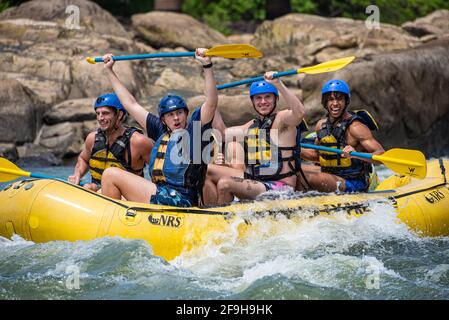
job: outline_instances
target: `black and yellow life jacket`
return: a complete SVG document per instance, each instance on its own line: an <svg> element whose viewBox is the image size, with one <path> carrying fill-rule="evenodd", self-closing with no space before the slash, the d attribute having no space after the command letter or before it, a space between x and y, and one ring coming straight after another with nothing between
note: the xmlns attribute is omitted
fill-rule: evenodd
<svg viewBox="0 0 449 320"><path fill-rule="evenodd" d="M122 136L118 137L114 143L109 148L106 135L99 128L97 131L94 144L92 148L91 156L89 160L89 167L92 178L92 183L101 184L101 178L104 171L105 170L110 167L116 167L138 175L143 177L143 168L134 171L131 166L132 162L130 143L131 136L136 132L143 133L140 129L133 127L127 127ZM127 152L128 158L128 162L126 161L125 152Z"/></svg>
<svg viewBox="0 0 449 320"><path fill-rule="evenodd" d="M321 128L317 133L318 145L333 148L342 149L347 145L346 136L346 132L350 125L356 120L360 121L373 131L378 129L378 125L369 113L363 110L353 112L349 111L351 117L341 121L334 125L331 122L329 118L322 124ZM344 158L339 154L323 151L319 151L319 160L322 172L330 173L341 177L345 179L369 179L369 173L371 170L371 165L364 161L358 159Z"/></svg>
<svg viewBox="0 0 449 320"><path fill-rule="evenodd" d="M154 165L150 166L151 170L152 170L150 175L153 183L157 184L162 182L166 182L165 175L164 177L163 170L168 142L170 139L170 133L166 133L162 138L159 143L157 147L157 153L154 161Z"/></svg>
<svg viewBox="0 0 449 320"><path fill-rule="evenodd" d="M245 161L246 167L245 178L263 181L277 181L295 175L300 165L300 161L299 152L297 146L285 147L274 146L277 153L277 157L272 155L270 131L274 121L276 114L272 114L271 116L267 117L262 120L258 118L254 120L253 124L249 128L244 142L245 154ZM290 171L281 174L285 160L287 161ZM283 158L282 151L291 151L291 155Z"/></svg>

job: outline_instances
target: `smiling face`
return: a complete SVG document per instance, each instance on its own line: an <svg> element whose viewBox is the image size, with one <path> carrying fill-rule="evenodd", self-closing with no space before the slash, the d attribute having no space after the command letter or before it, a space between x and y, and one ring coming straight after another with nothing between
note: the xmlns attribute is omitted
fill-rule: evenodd
<svg viewBox="0 0 449 320"><path fill-rule="evenodd" d="M276 96L272 93L265 93L261 94L257 94L252 97L252 101L255 109L256 111L259 115L264 117L268 115L272 112L275 107L276 100Z"/></svg>
<svg viewBox="0 0 449 320"><path fill-rule="evenodd" d="M346 96L344 93L338 92L331 92L327 100L326 105L328 111L331 118L336 119L342 116L343 112L345 111L346 101Z"/></svg>
<svg viewBox="0 0 449 320"><path fill-rule="evenodd" d="M161 116L161 119L170 130L173 131L179 129L185 129L187 125L187 118L188 114L186 110L184 109L179 109L171 112L166 113Z"/></svg>
<svg viewBox="0 0 449 320"><path fill-rule="evenodd" d="M97 117L97 119L100 129L105 132L109 131L115 128L115 127L119 121L118 120L118 113L115 108L111 107L103 106L105 107L99 107L95 110Z"/></svg>

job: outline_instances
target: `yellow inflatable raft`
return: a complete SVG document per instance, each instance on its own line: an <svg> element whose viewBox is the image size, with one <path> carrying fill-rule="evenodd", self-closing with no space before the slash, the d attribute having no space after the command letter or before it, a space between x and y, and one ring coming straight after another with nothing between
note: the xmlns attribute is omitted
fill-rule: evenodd
<svg viewBox="0 0 449 320"><path fill-rule="evenodd" d="M363 194L316 195L287 200L270 200L233 204L228 206L209 208L180 208L121 201L116 201L62 181L45 179L19 181L0 191L0 235L9 238L14 234L38 243L56 240L88 240L100 237L113 236L145 240L152 246L154 254L170 260L184 252L207 243L213 236L228 231L232 223L237 221L239 236L243 237L251 228L251 221L241 217L241 212L250 212L250 216L276 223L280 215L298 223L304 219L318 215L331 215L336 212L346 211L350 216L360 216L370 210L367 201L372 200L384 200L394 205L398 213L398 218L413 230L425 236L449 236L449 189L445 168L449 167L449 160L428 161L428 173L426 178L422 180L406 177L392 176L381 183L374 192Z"/></svg>

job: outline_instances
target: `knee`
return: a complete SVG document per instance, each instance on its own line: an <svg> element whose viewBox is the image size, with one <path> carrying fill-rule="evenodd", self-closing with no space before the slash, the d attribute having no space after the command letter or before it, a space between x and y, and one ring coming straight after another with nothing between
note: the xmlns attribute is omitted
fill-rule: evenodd
<svg viewBox="0 0 449 320"><path fill-rule="evenodd" d="M230 190L231 188L231 180L229 178L225 177L220 179L217 184L217 188L218 192L226 192Z"/></svg>
<svg viewBox="0 0 449 320"><path fill-rule="evenodd" d="M118 177L120 177L120 173L123 171L121 169L113 167L109 167L111 168L108 168L103 172L101 180L102 186L105 184L109 183L113 183L116 179Z"/></svg>

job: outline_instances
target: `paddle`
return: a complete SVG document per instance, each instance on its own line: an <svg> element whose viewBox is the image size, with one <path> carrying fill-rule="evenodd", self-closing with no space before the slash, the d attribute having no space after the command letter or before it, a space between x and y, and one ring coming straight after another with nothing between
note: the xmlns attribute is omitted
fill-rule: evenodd
<svg viewBox="0 0 449 320"><path fill-rule="evenodd" d="M423 153L417 150L402 149L396 148L387 151L381 155L375 155L357 152L350 152L350 155L362 158L375 160L383 163L387 167L393 171L402 175L407 175L415 178L422 179L426 177L427 169L426 159ZM311 149L319 150L336 153L343 154L342 150L333 148L301 143L301 147Z"/></svg>
<svg viewBox="0 0 449 320"><path fill-rule="evenodd" d="M211 48L206 51L206 56L216 56L233 59L244 58L259 58L263 56L261 52L253 46L246 44L228 44L226 45L218 45ZM164 52L162 53L142 54L134 55L114 56L113 58L115 61L126 60L147 59L151 58L172 57L188 57L195 56L195 52ZM90 63L94 64L98 62L103 62L102 57L89 57L85 59Z"/></svg>
<svg viewBox="0 0 449 320"><path fill-rule="evenodd" d="M47 175L43 174L35 173L24 171L18 167L10 161L4 158L0 157L0 182L6 182L17 179L19 177L27 177L43 179L52 179L61 180L61 179ZM81 186L85 184L84 182L80 182Z"/></svg>
<svg viewBox="0 0 449 320"><path fill-rule="evenodd" d="M341 69L353 61L356 58L353 56L343 58L334 60L333 60L319 64L314 66L297 69L290 70L276 73L273 78L276 78L302 73L311 74L317 74L331 72ZM256 77L250 78L217 86L217 89L220 90L241 85L263 80L264 80L264 76L258 76Z"/></svg>

